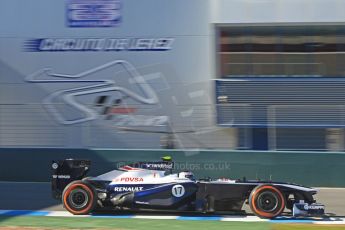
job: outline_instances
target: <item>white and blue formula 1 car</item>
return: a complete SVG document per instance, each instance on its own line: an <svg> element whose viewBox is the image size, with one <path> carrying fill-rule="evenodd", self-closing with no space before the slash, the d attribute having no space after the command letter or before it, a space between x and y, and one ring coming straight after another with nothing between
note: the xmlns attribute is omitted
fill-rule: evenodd
<svg viewBox="0 0 345 230"><path fill-rule="evenodd" d="M210 213L229 212L243 212L242 208L245 203L249 205L254 214L262 218L274 218L280 215L287 209L295 216L317 216L324 215L324 205L316 203L313 197L317 192L315 189L295 184L269 181L218 179L214 180L210 179L196 180L192 172L185 171L177 173L172 173L174 165L170 157L164 157L160 162L143 162L128 165L95 177L85 177L91 162L87 160L79 160L69 159L52 162L52 190L54 198L61 199L66 210L77 215L87 214L102 210L165 211Z"/></svg>

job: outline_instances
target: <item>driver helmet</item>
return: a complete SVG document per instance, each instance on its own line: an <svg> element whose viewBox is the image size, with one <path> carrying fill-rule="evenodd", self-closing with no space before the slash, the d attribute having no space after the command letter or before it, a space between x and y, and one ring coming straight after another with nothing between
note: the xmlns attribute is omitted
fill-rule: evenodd
<svg viewBox="0 0 345 230"><path fill-rule="evenodd" d="M178 176L178 178L187 178L193 180L194 180L194 174L192 172L188 171L182 171L184 172L180 172Z"/></svg>

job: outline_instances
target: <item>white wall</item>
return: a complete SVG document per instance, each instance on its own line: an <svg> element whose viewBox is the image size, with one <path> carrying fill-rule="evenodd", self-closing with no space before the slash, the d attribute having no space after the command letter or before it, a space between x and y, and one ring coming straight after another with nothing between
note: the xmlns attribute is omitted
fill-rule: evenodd
<svg viewBox="0 0 345 230"><path fill-rule="evenodd" d="M344 11L345 7L345 0L213 0L211 8L212 14L212 23L277 23L310 22L314 23L318 22L345 22L345 15Z"/></svg>

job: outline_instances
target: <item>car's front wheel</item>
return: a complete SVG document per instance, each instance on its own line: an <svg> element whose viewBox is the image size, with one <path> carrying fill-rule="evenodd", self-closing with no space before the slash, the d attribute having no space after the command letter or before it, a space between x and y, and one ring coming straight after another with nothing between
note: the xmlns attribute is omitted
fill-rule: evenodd
<svg viewBox="0 0 345 230"><path fill-rule="evenodd" d="M250 195L249 200L250 207L254 214L262 218L273 218L281 214L283 211L285 207L285 199L281 191L277 188L271 185L259 185L253 189Z"/></svg>
<svg viewBox="0 0 345 230"><path fill-rule="evenodd" d="M63 204L66 209L67 210L73 214L77 215L81 215L88 214L93 211L96 206L96 202L97 203L94 189L87 183L83 181L75 181L71 183L63 190L62 200Z"/></svg>

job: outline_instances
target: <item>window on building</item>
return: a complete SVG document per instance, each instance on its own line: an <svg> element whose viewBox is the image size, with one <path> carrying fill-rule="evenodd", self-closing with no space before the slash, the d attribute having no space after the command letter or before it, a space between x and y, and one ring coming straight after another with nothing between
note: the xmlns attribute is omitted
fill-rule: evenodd
<svg viewBox="0 0 345 230"><path fill-rule="evenodd" d="M219 33L218 56L221 77L252 76L265 76L269 75L278 76L345 76L345 36L345 25L310 25L306 26L302 25L296 26L260 26L222 26L218 28Z"/></svg>

